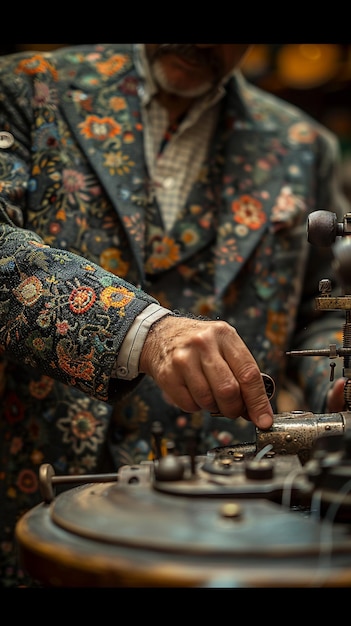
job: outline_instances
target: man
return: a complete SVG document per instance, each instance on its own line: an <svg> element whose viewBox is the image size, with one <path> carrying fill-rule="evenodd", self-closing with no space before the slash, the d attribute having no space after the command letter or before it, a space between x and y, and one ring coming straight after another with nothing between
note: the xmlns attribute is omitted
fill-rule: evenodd
<svg viewBox="0 0 351 626"><path fill-rule="evenodd" d="M186 453L185 430L191 426L198 434L198 451L254 438L254 427L270 428L277 406L266 395L260 372L271 374L279 391L288 375L300 385L312 410L317 412L343 409L343 379L330 383L329 359L286 359L286 350L319 347L340 342L341 323L329 314L323 319L315 312L314 301L320 279L331 277L331 250L311 247L306 240L307 213L316 209L344 211L335 186L337 147L334 137L301 112L246 83L238 68L250 46L241 44L96 44L62 48L46 54L27 51L0 59L0 209L0 300L1 390L0 441L2 581L4 585L30 584L17 566L13 532L19 516L42 500L37 483L40 463L51 463L58 475L116 470L119 466L153 458L152 422L162 422L163 444L172 439L179 454Z"/></svg>

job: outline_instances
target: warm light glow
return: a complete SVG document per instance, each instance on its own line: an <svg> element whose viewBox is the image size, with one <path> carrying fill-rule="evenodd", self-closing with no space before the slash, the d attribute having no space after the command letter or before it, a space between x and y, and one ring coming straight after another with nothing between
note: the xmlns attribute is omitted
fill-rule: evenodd
<svg viewBox="0 0 351 626"><path fill-rule="evenodd" d="M276 68L279 79L282 83L289 87L298 88L316 87L332 79L339 70L340 64L340 49L338 45L332 44L288 44L281 47L277 54L276 63Z"/></svg>

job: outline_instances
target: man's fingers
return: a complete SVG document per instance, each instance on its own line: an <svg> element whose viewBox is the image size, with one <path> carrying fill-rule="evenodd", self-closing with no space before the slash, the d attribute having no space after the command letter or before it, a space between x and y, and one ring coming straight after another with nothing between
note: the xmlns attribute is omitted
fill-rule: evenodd
<svg viewBox="0 0 351 626"><path fill-rule="evenodd" d="M219 411L225 416L233 419L246 414L253 423L263 429L271 426L273 422L273 412L267 396L261 374L254 358L234 328L224 321L203 321L179 317L164 317L156 323L146 339L140 360L141 370L152 376L164 392L171 398L173 403L188 412L204 409L212 412Z"/></svg>
<svg viewBox="0 0 351 626"><path fill-rule="evenodd" d="M251 421L258 427L262 429L266 429L272 426L273 420L273 411L267 395L264 383L261 374L257 379L257 383L252 382L241 384L241 391L248 415Z"/></svg>

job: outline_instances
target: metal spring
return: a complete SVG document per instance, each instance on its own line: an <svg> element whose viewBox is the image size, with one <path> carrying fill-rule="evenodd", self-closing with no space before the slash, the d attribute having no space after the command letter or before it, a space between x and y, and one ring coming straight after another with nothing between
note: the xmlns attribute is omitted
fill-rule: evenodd
<svg viewBox="0 0 351 626"><path fill-rule="evenodd" d="M348 410L350 410L351 404L351 379L347 379L344 386L344 398L347 409Z"/></svg>

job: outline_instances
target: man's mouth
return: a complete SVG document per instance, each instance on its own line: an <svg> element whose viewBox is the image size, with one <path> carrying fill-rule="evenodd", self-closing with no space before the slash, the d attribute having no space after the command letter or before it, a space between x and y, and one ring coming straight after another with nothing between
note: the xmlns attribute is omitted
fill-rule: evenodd
<svg viewBox="0 0 351 626"><path fill-rule="evenodd" d="M186 67L210 67L215 74L217 74L219 70L219 66L218 62L211 49L200 49L191 44L160 44L156 53L158 57L171 54L176 56Z"/></svg>

